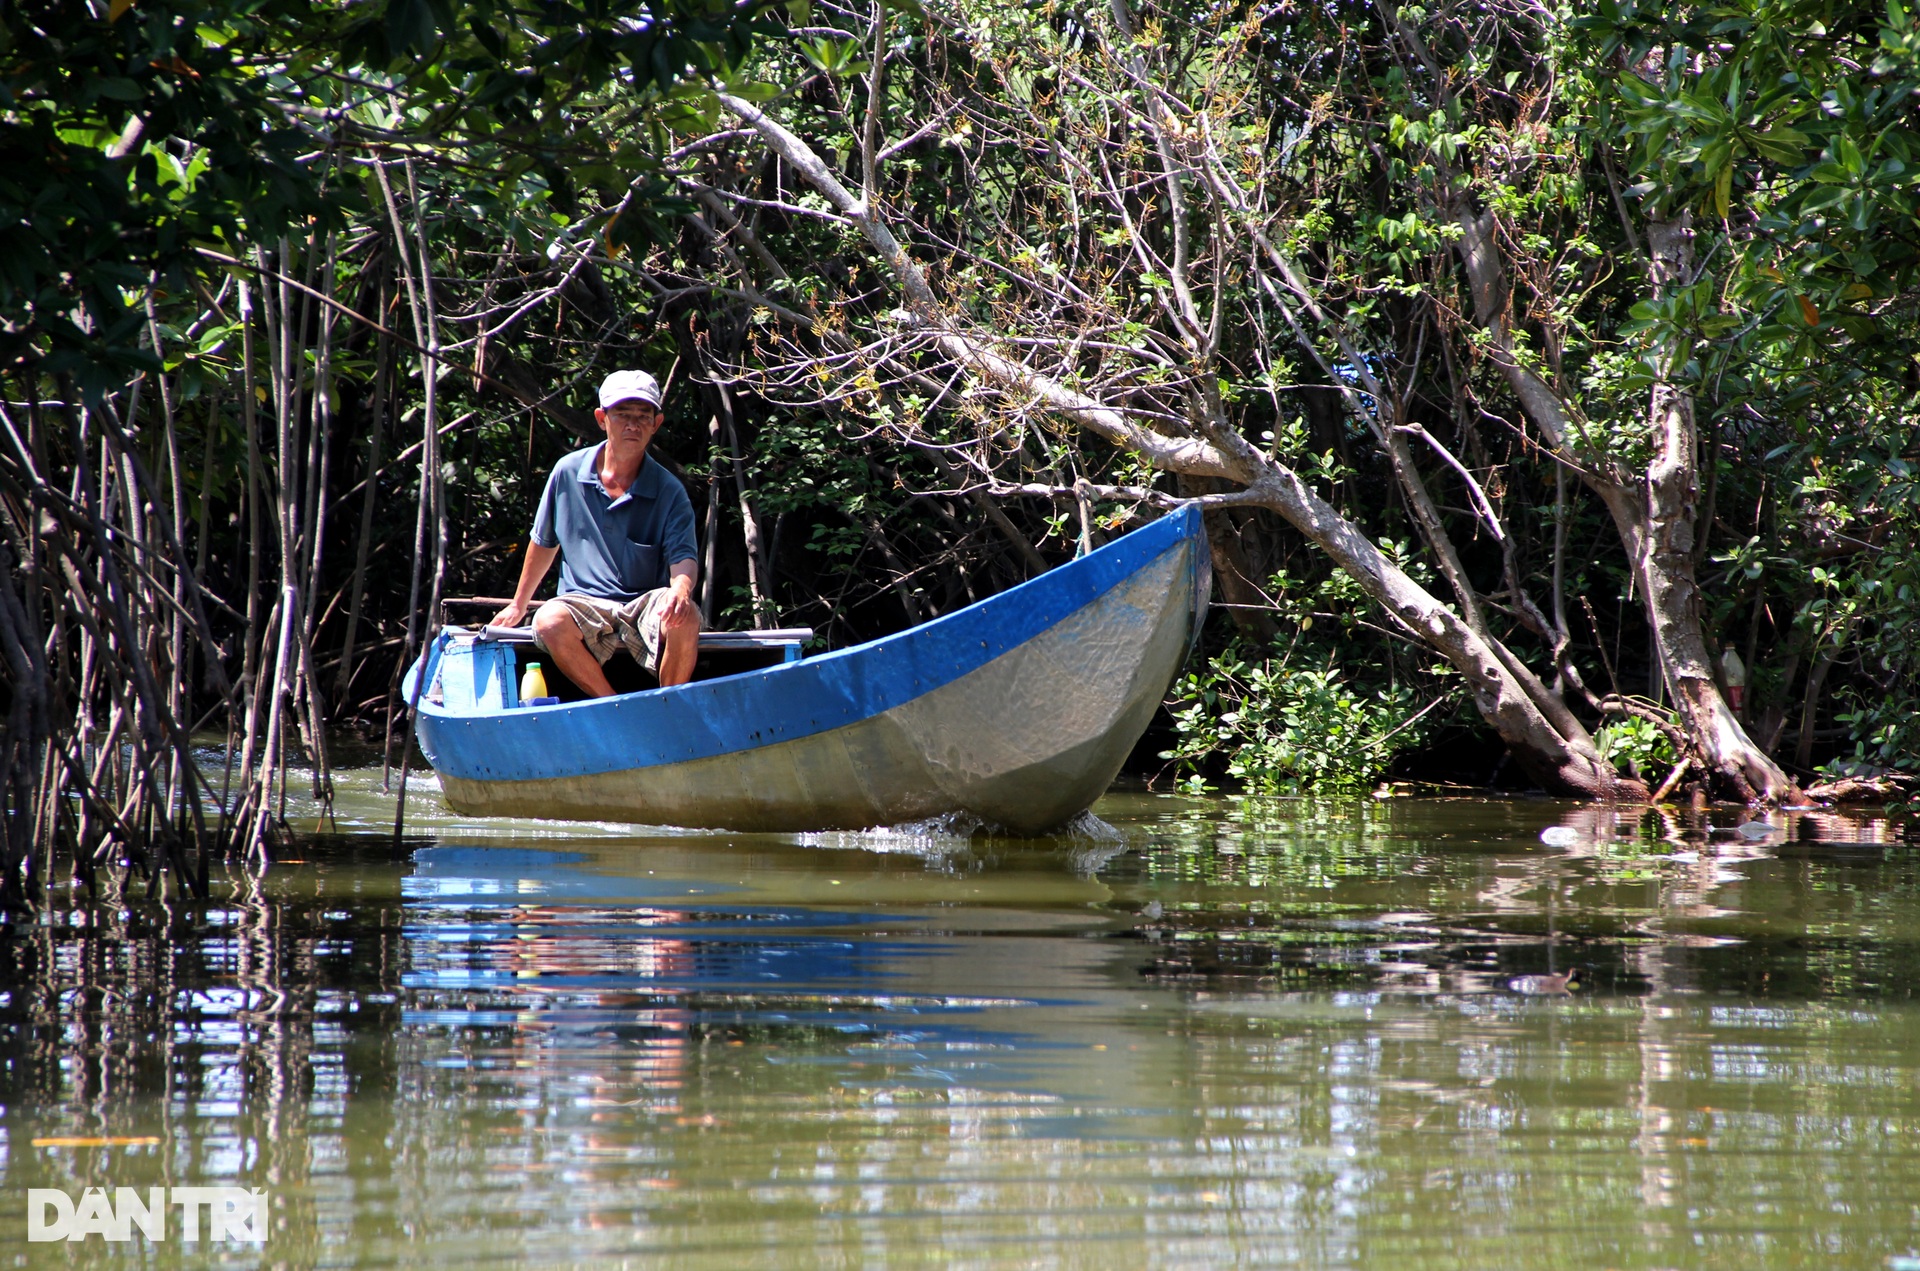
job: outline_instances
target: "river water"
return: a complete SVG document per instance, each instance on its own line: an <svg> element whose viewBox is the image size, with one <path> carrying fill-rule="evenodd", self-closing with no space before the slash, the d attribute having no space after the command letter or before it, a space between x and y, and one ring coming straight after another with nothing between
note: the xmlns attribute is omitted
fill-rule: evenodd
<svg viewBox="0 0 1920 1271"><path fill-rule="evenodd" d="M426 780L413 795L405 854L393 858L373 773L347 773L338 826L303 834L267 873L202 906L57 896L50 915L0 936L0 1265L226 1266L1041 1267L1616 1268L1920 1267L1920 849L1890 841L1884 823L1790 814L1743 827L1730 811L1700 826L1539 801L1391 799L1341 806L1114 793L1074 835L1018 843L931 825L871 834L750 835L454 819ZM166 1241L28 1243L27 1189L225 1185L265 1189L272 1225L266 1246Z"/></svg>

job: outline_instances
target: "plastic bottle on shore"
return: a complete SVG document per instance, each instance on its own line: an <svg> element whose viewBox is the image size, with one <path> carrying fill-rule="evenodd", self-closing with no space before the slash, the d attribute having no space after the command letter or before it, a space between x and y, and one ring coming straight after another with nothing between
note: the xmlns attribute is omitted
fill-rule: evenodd
<svg viewBox="0 0 1920 1271"><path fill-rule="evenodd" d="M533 662L528 664L519 686L520 701L523 706L534 704L537 699L549 697L548 689L540 663Z"/></svg>

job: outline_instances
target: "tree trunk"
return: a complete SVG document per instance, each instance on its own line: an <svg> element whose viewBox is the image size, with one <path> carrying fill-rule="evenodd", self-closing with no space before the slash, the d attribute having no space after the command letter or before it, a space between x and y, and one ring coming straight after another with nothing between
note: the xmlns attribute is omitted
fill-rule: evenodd
<svg viewBox="0 0 1920 1271"><path fill-rule="evenodd" d="M1213 573L1230 618L1236 628L1262 649L1269 648L1280 633L1266 599L1252 580L1253 571L1227 509L1204 514ZM1181 475L1176 478L1176 488L1183 497L1199 497L1219 491L1221 483L1210 479Z"/></svg>
<svg viewBox="0 0 1920 1271"><path fill-rule="evenodd" d="M725 385L715 383L715 392L720 408L718 412L731 464L745 543L753 624L756 629L770 629L775 622L774 603L770 590L770 555L767 550L763 528L752 498L730 396Z"/></svg>
<svg viewBox="0 0 1920 1271"><path fill-rule="evenodd" d="M1488 354L1553 450L1567 454L1611 512L1647 609L1657 665L1672 695L1680 724L1709 769L1747 798L1775 802L1798 798L1798 790L1786 775L1747 735L1715 684L1704 638L1694 564L1698 487L1698 444L1691 394L1671 381L1655 385L1651 407L1655 455L1642 473L1609 456L1579 452L1573 412L1559 394L1515 353L1505 275L1494 239L1493 213L1461 210L1455 219L1463 231L1457 247L1473 293L1477 320L1488 336ZM1691 271L1691 231L1685 218L1650 224L1649 240L1655 288L1683 283Z"/></svg>
<svg viewBox="0 0 1920 1271"><path fill-rule="evenodd" d="M1799 791L1782 769L1750 738L1726 702L1713 674L1702 631L1699 593L1692 566L1690 502L1684 514L1677 514L1658 478L1651 474L1642 490L1605 487L1600 490L1624 544L1648 613L1656 661L1671 693L1679 723L1711 771L1733 786L1742 799L1776 802L1797 799ZM1691 413L1690 404L1668 402L1669 414Z"/></svg>
<svg viewBox="0 0 1920 1271"><path fill-rule="evenodd" d="M1830 646L1820 652L1810 672L1802 707L1795 753L1795 764L1803 769L1811 768L1814 737L1819 703L1827 676L1837 658L1839 650L1836 646Z"/></svg>
<svg viewBox="0 0 1920 1271"><path fill-rule="evenodd" d="M1752 741L1726 702L1715 679L1703 632L1701 602L1695 572L1698 499L1698 439L1692 395L1685 386L1665 380L1654 385L1650 406L1654 456L1637 486L1601 488L1644 597L1656 656L1682 726L1710 768L1746 799L1773 802L1796 799L1799 790L1783 770ZM1691 277L1692 233L1687 215L1649 222L1647 239L1656 289L1682 285Z"/></svg>

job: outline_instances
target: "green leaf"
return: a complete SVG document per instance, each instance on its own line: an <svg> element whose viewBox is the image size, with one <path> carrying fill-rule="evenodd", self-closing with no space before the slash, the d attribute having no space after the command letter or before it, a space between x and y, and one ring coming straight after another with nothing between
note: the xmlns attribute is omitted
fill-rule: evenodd
<svg viewBox="0 0 1920 1271"><path fill-rule="evenodd" d="M1720 173L1729 169L1732 152L1731 142L1726 137L1716 137L1701 147L1698 161L1702 166L1705 176L1711 179L1717 178Z"/></svg>
<svg viewBox="0 0 1920 1271"><path fill-rule="evenodd" d="M1856 177L1864 173L1865 161L1858 145L1851 136L1843 133L1838 138L1836 146L1838 161L1851 177Z"/></svg>
<svg viewBox="0 0 1920 1271"><path fill-rule="evenodd" d="M1790 127L1776 126L1765 131L1751 134L1747 139L1752 148L1762 157L1778 164L1794 166L1802 162L1812 141L1806 135Z"/></svg>

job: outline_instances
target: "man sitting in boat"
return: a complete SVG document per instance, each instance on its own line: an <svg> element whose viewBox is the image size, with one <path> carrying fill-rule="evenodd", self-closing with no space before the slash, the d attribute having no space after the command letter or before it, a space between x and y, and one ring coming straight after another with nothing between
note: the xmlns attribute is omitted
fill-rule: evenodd
<svg viewBox="0 0 1920 1271"><path fill-rule="evenodd" d="M644 371L616 371L600 385L595 420L606 433L606 442L569 453L553 468L540 502L514 599L493 618L495 626L520 624L556 554L562 557L558 597L539 606L533 620L535 643L570 680L594 697L614 694L601 665L623 647L666 687L689 681L697 655L700 615L691 598L697 571L694 517L686 489L646 452L662 421L660 385Z"/></svg>

